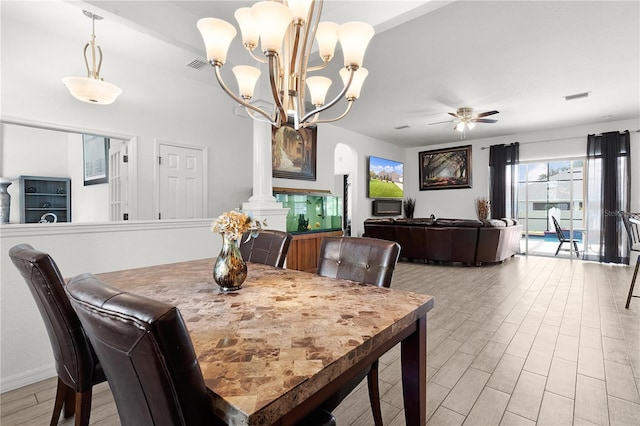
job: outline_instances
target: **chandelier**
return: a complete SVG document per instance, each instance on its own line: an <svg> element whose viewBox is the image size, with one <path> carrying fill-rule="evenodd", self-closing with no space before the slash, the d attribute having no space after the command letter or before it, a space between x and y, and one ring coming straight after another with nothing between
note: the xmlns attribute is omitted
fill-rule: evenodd
<svg viewBox="0 0 640 426"><path fill-rule="evenodd" d="M363 22L351 22L340 25L332 22L320 22L323 0L284 0L280 1L261 1L252 6L237 9L234 15L240 28L243 44L253 59L268 69L270 89L274 105L273 110L267 111L251 101L261 71L257 67L241 65L232 68L238 84L239 96L232 92L223 81L220 71L226 60L228 49L237 32L234 26L223 20L212 18L203 18L198 21L197 26L203 38L209 63L213 66L218 83L227 94L246 109L250 117L257 120L266 121L277 127L290 121L296 129L319 123L334 122L347 115L356 99L360 96L361 87L368 73L362 65L365 50L374 33L373 27ZM307 76L307 74L326 68L333 57L337 41L339 41L343 52L344 67L339 71L344 87L332 101L324 102L332 81L329 77L322 76ZM347 101L346 110L339 116L321 120L319 114L336 104L344 96ZM323 64L315 66L308 66L314 39L318 42L318 52ZM305 103L305 84L308 88L312 110L307 112ZM253 54L259 40L264 57Z"/></svg>
<svg viewBox="0 0 640 426"><path fill-rule="evenodd" d="M84 102L104 105L113 103L122 92L120 88L110 83L104 81L100 76L100 71L103 57L101 48L95 42L95 21L103 18L83 9L83 13L88 17L92 19L92 32L90 40L85 46L83 52L87 73L87 77L76 77L70 76L62 79L63 84L67 87L73 97ZM89 68L89 62L87 56L87 51L90 47L91 57L91 68ZM96 49L99 55L96 65Z"/></svg>

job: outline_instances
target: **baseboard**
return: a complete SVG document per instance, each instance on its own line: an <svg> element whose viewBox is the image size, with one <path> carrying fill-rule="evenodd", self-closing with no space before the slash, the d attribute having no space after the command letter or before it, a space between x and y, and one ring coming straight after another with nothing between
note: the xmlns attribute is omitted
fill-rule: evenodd
<svg viewBox="0 0 640 426"><path fill-rule="evenodd" d="M57 376L54 363L49 365L41 367L19 374L7 377L0 378L0 393L4 393L13 390L53 377Z"/></svg>

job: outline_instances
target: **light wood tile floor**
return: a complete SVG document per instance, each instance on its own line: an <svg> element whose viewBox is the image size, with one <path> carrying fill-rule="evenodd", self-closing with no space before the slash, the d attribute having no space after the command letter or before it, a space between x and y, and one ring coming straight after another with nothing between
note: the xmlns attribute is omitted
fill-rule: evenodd
<svg viewBox="0 0 640 426"><path fill-rule="evenodd" d="M629 267L599 264L559 258L517 256L499 265L471 267L400 262L394 276L392 288L435 295L435 306L428 316L428 340L427 425L640 425L640 299L633 299L629 310L623 309L633 269ZM1 395L1 426L24 425L47 425L53 405L55 378ZM399 352L398 346L380 360L381 399L384 423L389 426L404 425ZM373 424L365 382L334 411L339 425L369 426ZM91 425L119 425L117 414L108 385L103 384L94 389ZM66 419L59 424L71 425L74 419Z"/></svg>

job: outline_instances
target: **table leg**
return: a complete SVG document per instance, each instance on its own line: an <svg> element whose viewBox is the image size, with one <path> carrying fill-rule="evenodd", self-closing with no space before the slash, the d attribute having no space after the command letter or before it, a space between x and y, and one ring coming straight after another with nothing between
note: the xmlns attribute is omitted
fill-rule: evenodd
<svg viewBox="0 0 640 426"><path fill-rule="evenodd" d="M416 331L401 342L401 355L402 377L405 420L407 426L424 426L426 422L426 381L427 377L426 368L426 314L417 319L416 323L417 327Z"/></svg>

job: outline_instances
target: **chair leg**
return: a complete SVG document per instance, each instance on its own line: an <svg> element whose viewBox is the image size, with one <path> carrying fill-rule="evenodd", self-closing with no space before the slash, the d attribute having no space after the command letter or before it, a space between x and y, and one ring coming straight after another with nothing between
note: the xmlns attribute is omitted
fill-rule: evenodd
<svg viewBox="0 0 640 426"><path fill-rule="evenodd" d="M51 419L50 425L53 426L57 425L62 411L62 408L66 399L67 392L71 392L71 389L58 377L57 385L56 394L53 413Z"/></svg>
<svg viewBox="0 0 640 426"><path fill-rule="evenodd" d="M640 256L638 256L631 283L626 303L625 308L628 309L630 304L631 299L633 296L633 292L636 280L640 266Z"/></svg>
<svg viewBox="0 0 640 426"><path fill-rule="evenodd" d="M76 393L73 388L67 387L67 391L65 395L64 406L64 418L68 418L74 416L75 412L76 405L75 407Z"/></svg>
<svg viewBox="0 0 640 426"><path fill-rule="evenodd" d="M90 417L91 407L92 389L91 387L88 391L84 392L76 392L75 409L75 426L88 426Z"/></svg>
<svg viewBox="0 0 640 426"><path fill-rule="evenodd" d="M377 359L371 366L371 368L368 374L368 385L370 402L373 414L375 426L383 426L382 418L380 402L379 387L378 378L378 365L379 363Z"/></svg>
<svg viewBox="0 0 640 426"><path fill-rule="evenodd" d="M580 257L580 256L578 248L577 243L575 240L573 243L577 259L578 258Z"/></svg>
<svg viewBox="0 0 640 426"><path fill-rule="evenodd" d="M559 252L562 246L563 242L559 242L561 243L559 244L557 249L555 253L555 255L556 257Z"/></svg>

